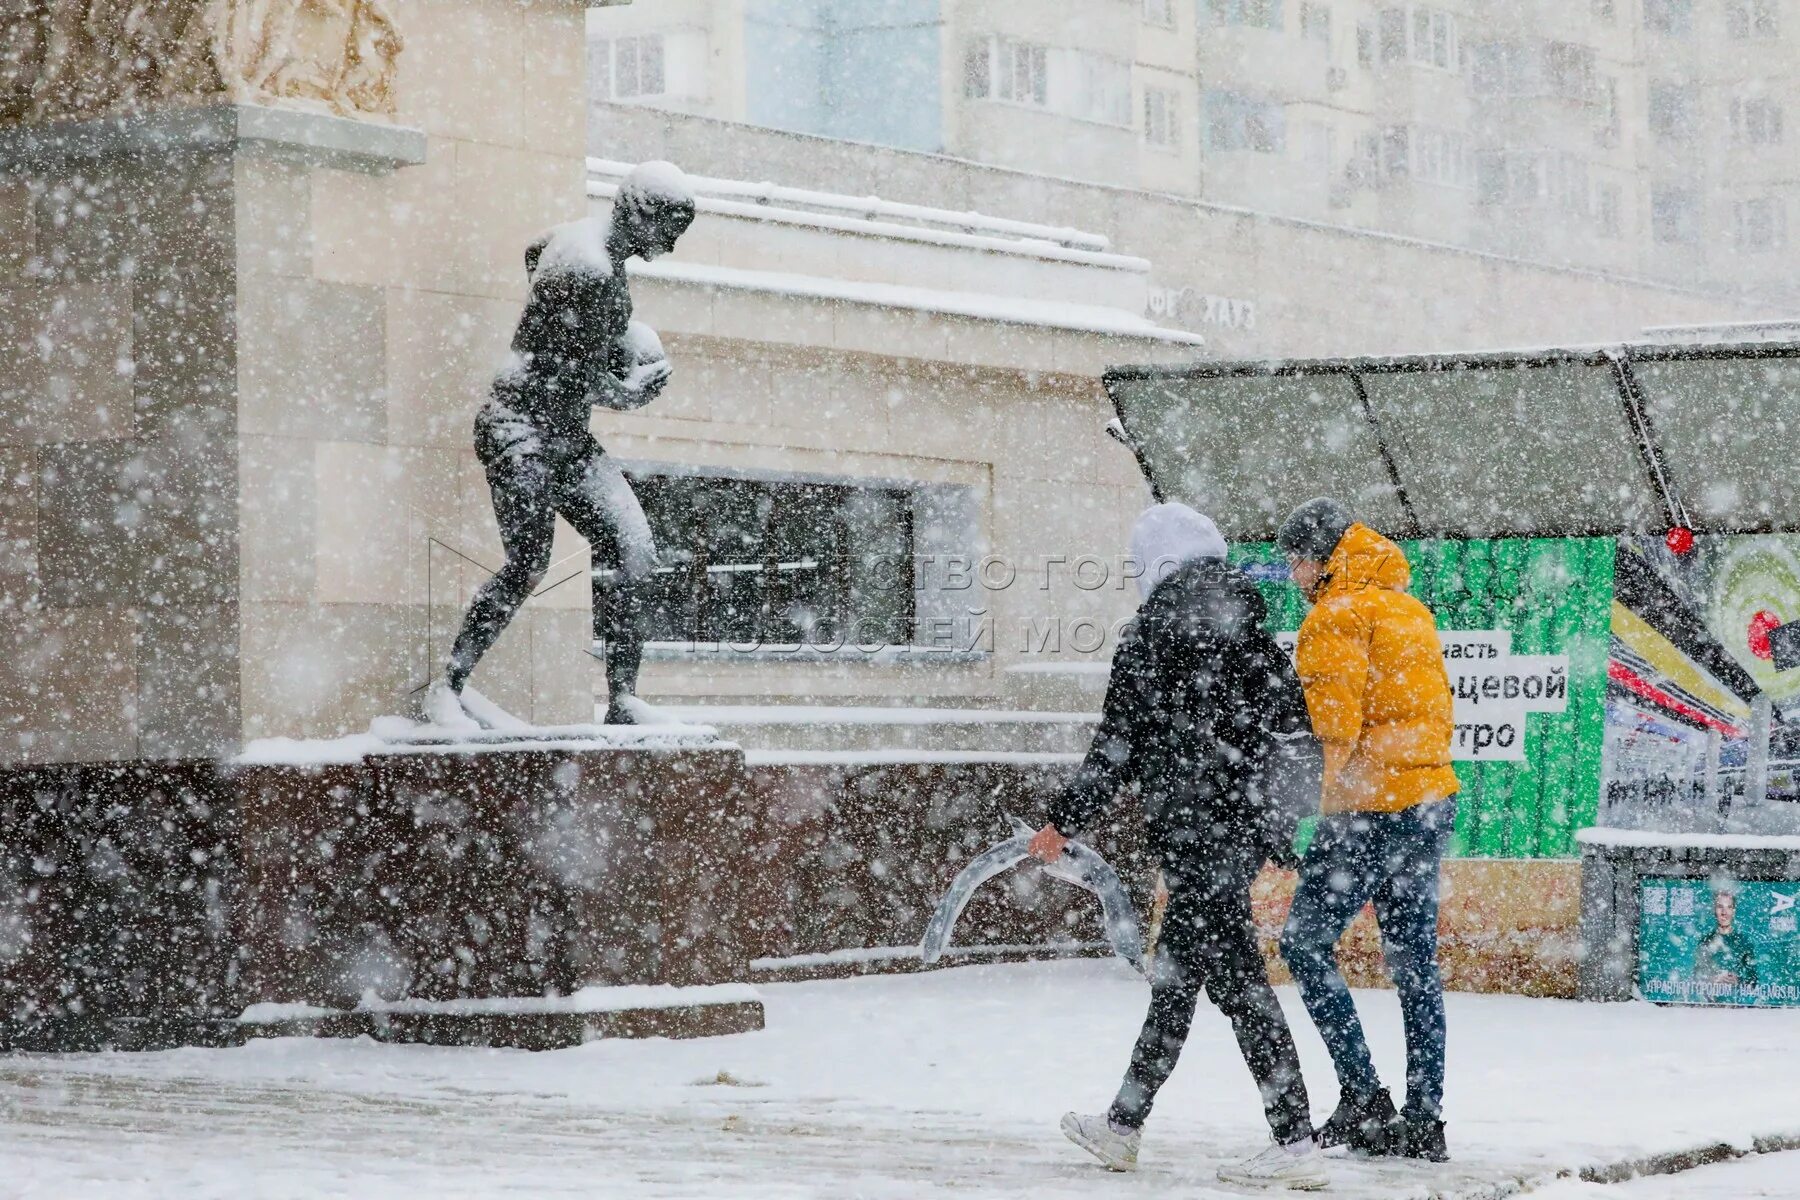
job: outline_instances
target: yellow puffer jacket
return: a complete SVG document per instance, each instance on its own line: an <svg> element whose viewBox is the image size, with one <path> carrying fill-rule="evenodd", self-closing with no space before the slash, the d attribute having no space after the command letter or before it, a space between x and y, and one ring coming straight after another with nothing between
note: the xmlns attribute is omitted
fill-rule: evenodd
<svg viewBox="0 0 1800 1200"><path fill-rule="evenodd" d="M1314 729L1326 748L1327 763L1322 806L1325 813L1355 811L1394 812L1456 794L1459 784L1449 762L1454 723L1451 692L1434 617L1424 605L1405 592L1412 571L1400 547L1364 525L1354 523L1339 542L1314 597L1315 605L1299 630L1296 662Z"/></svg>

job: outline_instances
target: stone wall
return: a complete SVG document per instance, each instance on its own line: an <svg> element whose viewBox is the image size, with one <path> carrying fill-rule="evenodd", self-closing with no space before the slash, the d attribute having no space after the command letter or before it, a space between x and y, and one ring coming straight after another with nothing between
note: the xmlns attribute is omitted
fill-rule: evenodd
<svg viewBox="0 0 1800 1200"><path fill-rule="evenodd" d="M580 0L183 0L135 4L58 0L9 19L0 43L0 473L0 764L221 756L253 737L334 735L405 707L441 661L469 592L501 558L484 479L471 451L471 418L502 355L525 290L523 247L547 226L583 215L584 64ZM533 602L476 679L497 700L538 721L591 720L586 549L564 528L556 546L563 584Z"/></svg>
<svg viewBox="0 0 1800 1200"><path fill-rule="evenodd" d="M210 761L33 768L0 776L0 904L0 1045L144 1044L209 1036L254 1002L352 1007L368 992L384 1000L539 996L592 984L689 984L919 969L915 948L937 900L969 859L1008 833L1007 813L1037 824L1068 768L1015 762L766 762L749 766L737 749L610 749L562 746L356 751L329 763L220 766ZM1572 997L1578 952L1579 872L1574 862L1446 862L1440 957L1451 988ZM978 891L958 925L947 962L1062 953L1102 938L1092 898L1025 865ZM1112 862L1147 913L1152 882L1135 803L1124 797L1089 838ZM1273 951L1294 877L1267 870L1253 894L1272 977L1287 978ZM1377 939L1366 911L1342 945L1346 973L1356 986L1385 986Z"/></svg>
<svg viewBox="0 0 1800 1200"><path fill-rule="evenodd" d="M526 288L522 249L545 227L584 215L581 6L573 0L417 0L392 5L409 45L395 81L395 120L425 132L425 162L387 174L366 174L260 159L240 164L239 329L244 481L243 737L320 735L358 727L382 712L396 711L440 666L470 593L502 559L486 485L471 446L473 414L504 352ZM533 602L476 675L475 684L523 717L549 723L592 720L585 546L560 524L549 591Z"/></svg>

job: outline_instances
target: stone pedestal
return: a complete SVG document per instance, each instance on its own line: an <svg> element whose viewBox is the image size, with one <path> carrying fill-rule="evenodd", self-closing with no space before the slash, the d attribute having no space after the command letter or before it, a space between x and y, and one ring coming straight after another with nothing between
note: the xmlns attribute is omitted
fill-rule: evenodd
<svg viewBox="0 0 1800 1200"><path fill-rule="evenodd" d="M484 480L471 452L471 418L505 349L525 290L523 247L547 226L584 215L584 5L577 0L170 0L135 6L47 0L7 17L0 81L0 608L0 765L217 758L258 736L333 736L400 708L443 659L463 602L500 556ZM592 719L585 550L562 529L553 588L534 600L476 680L493 699L540 723Z"/></svg>
<svg viewBox="0 0 1800 1200"><path fill-rule="evenodd" d="M239 766L230 777L241 809L244 987L257 1000L353 1008L365 995L431 1001L570 993L586 985L719 983L743 978L747 961L731 917L747 863L732 832L747 786L738 750L612 750L571 746L389 751L327 766Z"/></svg>
<svg viewBox="0 0 1800 1200"><path fill-rule="evenodd" d="M750 947L739 912L755 860L741 832L751 824L749 778L736 748L619 748L570 741L482 747L369 747L309 744L306 763L221 765L205 760L159 764L44 767L0 776L0 1047L65 1049L229 1041L292 1016L237 1019L246 1012L311 1013L301 1024L324 1032L547 1047L599 1036L689 1036L761 1026L754 998L709 995L707 987L745 978Z"/></svg>

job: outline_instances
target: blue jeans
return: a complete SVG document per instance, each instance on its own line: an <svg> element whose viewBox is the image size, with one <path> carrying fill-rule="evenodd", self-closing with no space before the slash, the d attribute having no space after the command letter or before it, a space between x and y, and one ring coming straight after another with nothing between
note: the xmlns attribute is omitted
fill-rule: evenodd
<svg viewBox="0 0 1800 1200"><path fill-rule="evenodd" d="M1331 1054L1342 1090L1362 1098L1381 1088L1352 997L1337 965L1336 944L1364 903L1373 902L1386 960L1400 998L1407 1051L1406 1107L1411 1115L1440 1120L1446 1039L1442 980L1436 960L1440 863L1456 814L1454 798L1393 813L1349 813L1324 816L1301 864L1299 882L1280 946L1306 1007Z"/></svg>

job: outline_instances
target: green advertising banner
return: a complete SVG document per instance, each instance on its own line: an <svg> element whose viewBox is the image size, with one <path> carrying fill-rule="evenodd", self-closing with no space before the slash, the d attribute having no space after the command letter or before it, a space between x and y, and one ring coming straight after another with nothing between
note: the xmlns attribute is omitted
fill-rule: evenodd
<svg viewBox="0 0 1800 1200"><path fill-rule="evenodd" d="M1642 880L1638 985L1643 998L1657 1003L1750 1006L1800 1006L1800 938L1795 931L1800 882L1720 881L1663 878Z"/></svg>
<svg viewBox="0 0 1800 1200"><path fill-rule="evenodd" d="M1435 612L1445 646L1446 664L1456 696L1457 736L1451 752L1462 787L1451 854L1465 857L1563 858L1577 855L1574 834L1595 821L1602 784L1606 694L1616 543L1610 538L1409 541L1401 544L1413 568L1411 592ZM1271 544L1242 547L1233 556L1260 583L1278 631L1296 631L1307 611L1306 601L1288 579L1285 563Z"/></svg>

